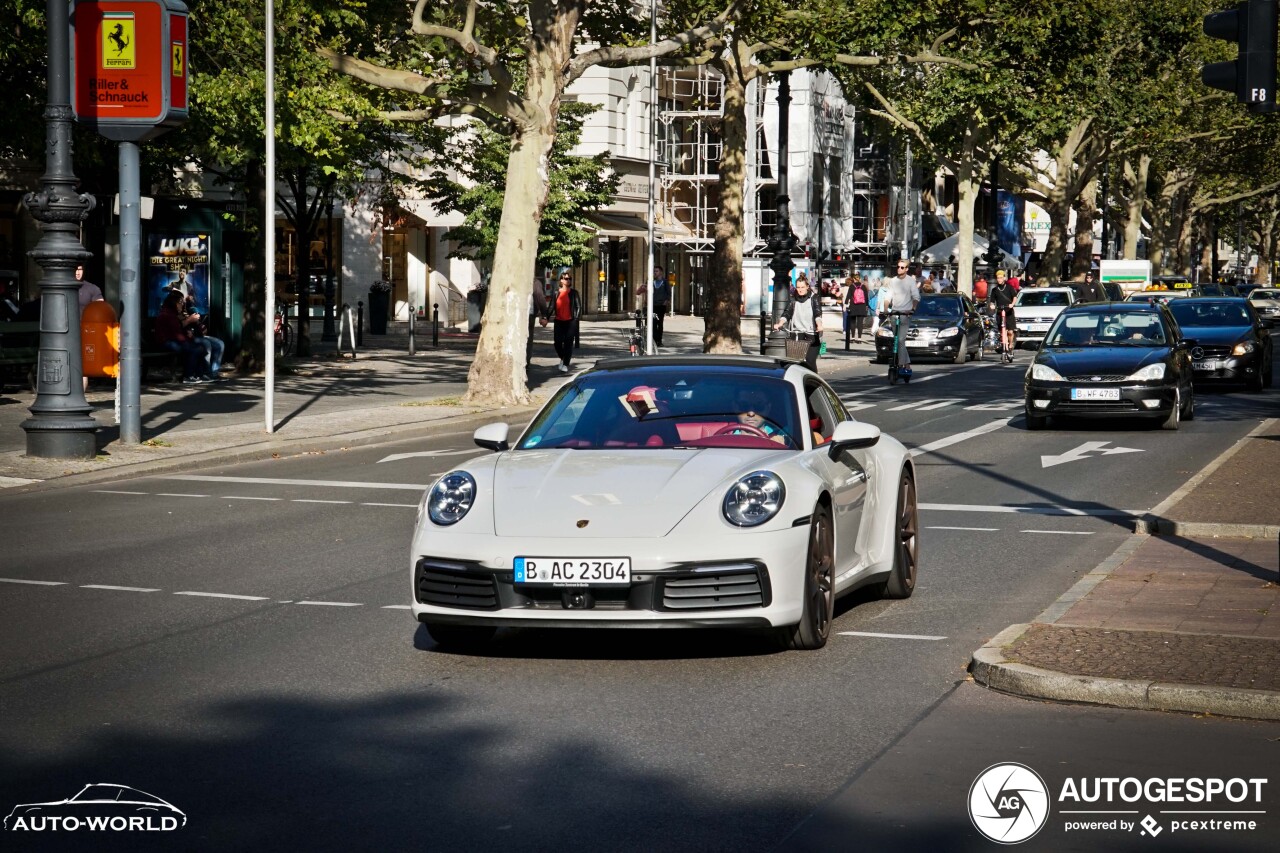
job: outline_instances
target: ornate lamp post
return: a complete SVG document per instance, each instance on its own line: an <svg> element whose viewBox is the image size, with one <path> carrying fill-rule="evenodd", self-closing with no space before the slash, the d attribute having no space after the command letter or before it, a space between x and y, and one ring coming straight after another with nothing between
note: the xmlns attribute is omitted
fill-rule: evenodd
<svg viewBox="0 0 1280 853"><path fill-rule="evenodd" d="M787 166L789 158L789 108L790 102L789 71L779 71L778 100L778 144L777 167L778 192L777 199L777 214L774 232L769 244L774 256L769 265L773 272L772 318L774 323L783 315L790 301L790 275L794 265L791 258L791 252L795 244L789 220L789 195ZM782 358L786 356L786 334L779 329L771 332L763 354L773 357Z"/></svg>
<svg viewBox="0 0 1280 853"><path fill-rule="evenodd" d="M26 448L28 456L65 459L94 458L97 450L97 423L89 414L91 409L84 396L81 381L81 345L78 286L73 270L93 257L79 242L79 227L94 205L92 197L74 192L77 184L71 165L73 113L70 104L69 15L67 0L47 0L48 54L47 105L44 114L46 125L46 169L40 191L27 194L23 202L42 226L42 237L30 254L42 269L40 327L36 398L30 409L33 416L21 424L27 435Z"/></svg>

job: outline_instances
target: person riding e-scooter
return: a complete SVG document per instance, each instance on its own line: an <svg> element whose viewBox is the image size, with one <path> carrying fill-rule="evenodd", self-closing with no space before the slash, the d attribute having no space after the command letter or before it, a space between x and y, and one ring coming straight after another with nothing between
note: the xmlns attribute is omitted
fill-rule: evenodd
<svg viewBox="0 0 1280 853"><path fill-rule="evenodd" d="M916 278L909 274L908 260L898 260L896 276L887 278L882 284L877 310L886 317L891 311L904 315L910 315L914 313L920 301L920 291ZM899 330L898 370L900 376L910 377L912 372L908 347L904 346L910 324L910 316L901 316Z"/></svg>

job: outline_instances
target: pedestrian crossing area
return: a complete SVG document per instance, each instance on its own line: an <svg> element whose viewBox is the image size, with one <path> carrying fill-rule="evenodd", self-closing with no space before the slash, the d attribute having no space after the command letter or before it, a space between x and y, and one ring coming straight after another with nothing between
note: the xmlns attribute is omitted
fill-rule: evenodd
<svg viewBox="0 0 1280 853"><path fill-rule="evenodd" d="M899 398L871 399L851 395L841 397L848 411L855 412L871 409L879 409L885 411L935 411L947 409L961 409L971 411L1011 411L1021 409L1025 403L1022 397L982 401L959 397L931 398L918 400L904 401Z"/></svg>

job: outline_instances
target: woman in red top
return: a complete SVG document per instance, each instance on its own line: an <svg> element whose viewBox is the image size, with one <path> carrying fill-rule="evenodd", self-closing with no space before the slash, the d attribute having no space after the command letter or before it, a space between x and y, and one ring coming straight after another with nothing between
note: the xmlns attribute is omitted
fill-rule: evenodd
<svg viewBox="0 0 1280 853"><path fill-rule="evenodd" d="M563 273L559 280L559 289L554 299L553 312L554 325L553 330L554 348L561 362L557 369L564 374L568 372L572 355L577 323L581 313L580 297L572 285L572 279L568 273Z"/></svg>

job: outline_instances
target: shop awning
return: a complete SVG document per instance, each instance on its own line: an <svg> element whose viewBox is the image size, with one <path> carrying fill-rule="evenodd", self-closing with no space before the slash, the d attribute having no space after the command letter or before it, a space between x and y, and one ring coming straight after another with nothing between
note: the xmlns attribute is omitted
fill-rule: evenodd
<svg viewBox="0 0 1280 853"><path fill-rule="evenodd" d="M648 233L648 224L644 219L638 216L623 214L611 214L591 211L586 213L587 220L596 229L598 236L631 237L646 237ZM661 235L661 229L657 229L657 233Z"/></svg>

